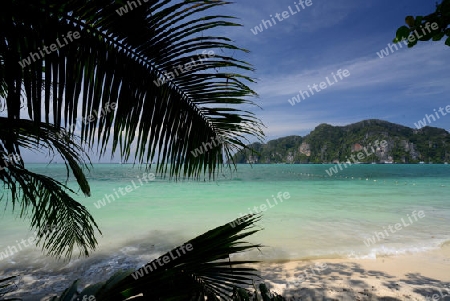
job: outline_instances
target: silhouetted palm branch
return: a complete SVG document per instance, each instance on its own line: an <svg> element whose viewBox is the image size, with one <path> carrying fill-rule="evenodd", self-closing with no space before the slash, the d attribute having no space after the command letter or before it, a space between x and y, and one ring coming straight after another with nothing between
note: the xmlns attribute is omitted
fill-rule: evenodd
<svg viewBox="0 0 450 301"><path fill-rule="evenodd" d="M207 232L185 243L193 246L192 250L166 263L161 267L142 273L140 277L132 276L133 270L119 271L106 281L89 286L78 293L78 280L59 297L54 297L52 301L70 300L72 298L77 297L81 300L83 296L95 296L96 301L114 301L125 300L130 297L143 294L131 300L173 301L192 300L202 300L206 297L210 300L258 300L250 297L250 288L254 287L254 281L258 279L257 270L244 266L257 261L241 261L231 260L230 255L261 247L241 240L255 233L255 224L261 217L257 215L248 215L241 218L241 222L234 227L228 223ZM264 296L264 300L285 300L272 294L262 285L258 294ZM158 261L162 261L165 256L175 255L179 247L170 251L146 265L150 266ZM257 294L256 288L253 294Z"/></svg>
<svg viewBox="0 0 450 301"><path fill-rule="evenodd" d="M245 147L246 136L262 137L261 122L250 112L238 108L253 103L249 98L256 95L246 84L254 80L238 71L252 71L252 67L245 62L226 55L227 50L247 51L233 45L229 38L206 34L216 28L238 26L231 17L207 14L211 9L229 3L225 1L187 0L176 2L168 0L151 0L120 16L116 11L128 2L107 0L80 1L39 0L35 1L7 0L0 11L0 109L6 116L2 118L1 153L3 157L20 154L20 148L34 149L38 145L33 137L18 140L20 128L13 125L27 121L35 126L35 136L48 135L43 128L42 123L52 125L56 136L60 127L66 128L71 140L74 133L80 135L80 147L95 147L102 156L110 146L113 153L119 152L122 160L132 159L140 163L157 162L156 171L174 177L199 177L203 174L213 178L218 167L231 160L233 151ZM2 180L8 179L5 187L10 190L12 204L20 204L21 211L33 207L33 227L39 229L47 218L60 221L70 216L69 211L77 207L79 223L67 221L67 226L57 230L55 238L63 236L62 229L73 229L65 240L54 240L51 244L43 243L49 254L70 256L73 245L79 242L92 249L96 244L92 228L86 222L96 226L85 208L69 197L67 188L56 181L27 171L23 163L8 169ZM61 154L84 193L88 194L89 188L79 164L73 143L54 145L55 139L49 139L47 147ZM180 65L199 60L198 53L212 50L215 56L193 66L159 86L155 84ZM225 142L196 156L192 152L219 137ZM74 130L78 120L91 120L90 116L96 116L92 122L82 122L80 131ZM68 40L69 33L79 32L79 39ZM50 46L58 40L64 45L54 50ZM40 191L32 192L27 188L30 183ZM64 214L55 212L56 208L65 208Z"/></svg>
<svg viewBox="0 0 450 301"><path fill-rule="evenodd" d="M31 217L31 227L37 229L37 243L42 242L43 248L47 250L49 254L58 257L64 253L69 258L75 246L79 246L79 255L88 255L89 249L95 248L96 243L94 227L99 228L85 207L73 199L67 192L74 192L64 184L49 177L32 172L25 168L23 162L20 157L8 156L9 157L0 156L0 166L8 166L0 171L0 179L4 184L4 189L0 191L0 200L11 202L12 210L19 210L21 217ZM40 124L29 120L14 120L10 121L5 118L0 117L0 154L7 154L7 148L2 142L14 139L16 147L36 150L41 153L47 153L51 155L58 154L65 160L67 173L72 172L77 180L79 186L85 195L90 195L90 189L86 178L81 168L85 155L81 147L67 136L63 140L59 129L44 123ZM47 231L50 225L56 231Z"/></svg>

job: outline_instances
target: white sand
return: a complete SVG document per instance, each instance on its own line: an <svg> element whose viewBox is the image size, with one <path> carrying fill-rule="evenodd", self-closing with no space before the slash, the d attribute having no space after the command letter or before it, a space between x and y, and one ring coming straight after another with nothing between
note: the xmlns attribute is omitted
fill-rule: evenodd
<svg viewBox="0 0 450 301"><path fill-rule="evenodd" d="M364 259L343 259L281 262L271 263L263 263L256 265L271 290L292 300L312 301L318 300L322 301L371 300L409 301L418 300L450 301L450 244L439 250L430 252L381 258L374 260ZM17 292L24 301L48 300L48 296L58 295L78 277L70 271L43 278L35 275L32 271L21 271L24 277ZM115 271L111 270L100 273L98 281L103 281ZM296 280L301 280L296 284L292 282Z"/></svg>
<svg viewBox="0 0 450 301"><path fill-rule="evenodd" d="M338 259L332 260L321 260L281 263L261 264L259 268L262 274L272 291L287 297L293 297L288 300L392 300L419 300L450 301L450 245L439 250L431 252L393 257L379 258L375 260ZM298 284L293 284L294 280L300 280ZM292 283L287 285L287 281Z"/></svg>

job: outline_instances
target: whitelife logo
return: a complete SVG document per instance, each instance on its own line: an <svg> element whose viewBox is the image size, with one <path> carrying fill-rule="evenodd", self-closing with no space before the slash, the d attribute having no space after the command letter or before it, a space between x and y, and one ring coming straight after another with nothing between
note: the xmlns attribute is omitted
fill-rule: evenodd
<svg viewBox="0 0 450 301"><path fill-rule="evenodd" d="M128 13L129 12L128 8L129 8L131 12L133 9L137 8L142 5L141 0L137 0L138 1L127 1L127 4L126 4L118 9L116 11L119 16L123 16L123 15ZM145 4L146 3L150 0L142 0Z"/></svg>
<svg viewBox="0 0 450 301"><path fill-rule="evenodd" d="M156 86L159 87L164 84L189 71L194 67L198 65L202 65L204 63L203 60L207 60L206 61L210 58L215 56L215 55L214 51L210 50L206 55L206 50L204 50L201 54L197 55L198 61L194 60L194 58L191 58L191 62L189 62L183 65L179 65L176 67L172 68L172 72L163 72L164 77L153 81Z"/></svg>
<svg viewBox="0 0 450 301"><path fill-rule="evenodd" d="M137 271L132 273L131 276L136 280L137 280L145 275L149 273L147 268L149 268L151 272L157 269L158 267L156 264L156 261L160 267L163 267L165 263L166 264L170 262L172 260L174 260L180 257L188 252L193 250L193 247L191 243L187 243L189 244L183 245L181 246L176 249L175 248L176 254L179 256L175 256L172 252L173 251L169 251L170 256L166 255L161 258L160 258L154 260L142 268L138 269ZM181 255L179 251L183 252L182 253ZM161 262L161 259L162 259L163 262Z"/></svg>
<svg viewBox="0 0 450 301"><path fill-rule="evenodd" d="M143 180L146 184L150 181L154 181L155 179L155 174L151 173L144 173L142 177L142 180L138 175L137 178L141 184L137 186L133 179L131 182L133 186L129 185L128 184L125 188L121 187L117 188L117 192L115 188L113 189L115 196L112 194L105 194L103 198L95 203L93 203L96 208L99 209L106 206L108 201L108 203L110 203L115 200L120 198L120 196L125 196L126 194L138 189L144 185ZM118 190L121 194L119 196Z"/></svg>
<svg viewBox="0 0 450 301"><path fill-rule="evenodd" d="M380 143L377 139L374 143L375 148L369 144L370 149L371 148L372 152L368 152L367 148L365 146L363 149L366 154L366 155L361 151L356 154L357 159L355 158L355 154L352 154L349 159L347 155L346 159L349 160L344 164L338 163L337 166L331 167L327 170L326 171L326 172L330 177L339 172L338 168L338 166L341 171L343 170L342 166L345 168L352 165L351 161L350 163L350 159L352 160L354 164L358 164L359 160L364 160L365 158L370 156L376 153L376 151L379 147L384 148L388 147L388 143L386 140L382 140Z"/></svg>
<svg viewBox="0 0 450 301"><path fill-rule="evenodd" d="M408 45L408 41L412 43L417 39L424 37L424 36L422 36L415 30L412 35L409 36L407 40L405 39L395 44L393 44L389 43L385 49L383 49L376 53L380 59L388 56L392 53L399 50L400 49L396 46L399 45L401 49L402 48L404 47L400 44L402 43L406 46ZM440 27L439 26L436 22L432 23L427 22L424 27L429 32L427 34L424 29L424 28L422 28L422 32L425 36L426 35L432 31L432 30L436 30Z"/></svg>
<svg viewBox="0 0 450 301"><path fill-rule="evenodd" d="M17 246L19 250L13 245L14 246L8 246L5 250L4 252L0 250L0 260L2 260L17 253L22 250L22 244L24 248L32 246L32 244L36 239L39 235L39 231L34 231L34 236L29 237L27 240L23 239L20 242L16 240ZM46 225L41 233L47 235L50 233L52 233L57 230L57 226L55 225ZM27 244L28 241L28 246ZM9 250L9 255L8 253Z"/></svg>
<svg viewBox="0 0 450 301"><path fill-rule="evenodd" d="M281 13L276 13L275 15L276 19L280 22L298 13L302 10L305 10L307 6L308 7L312 5L312 0L307 0L305 1L301 0L299 1L294 3L296 10L296 11L291 8L291 6L288 6L289 11L284 11L280 14ZM276 20L274 19L273 15L270 15L272 22L269 20L260 20L263 22L259 24L261 25L255 26L256 27L250 29L253 34L256 35L263 32L265 27L265 29L266 29L270 28L268 26L272 27L272 26L277 24ZM299 6L299 4L302 8L301 10Z"/></svg>
<svg viewBox="0 0 450 301"><path fill-rule="evenodd" d="M417 129L421 129L421 128L426 126L428 120L428 124L429 124L436 121L436 119L441 119L437 111L436 113L436 109L433 109L434 113L436 117L436 118L433 115L431 115L425 114L425 118L424 118L416 123L414 123L414 124ZM438 111L442 114L443 118L444 117L449 113L450 113L450 105L445 106L445 110L447 113L444 112L444 108L440 107ZM432 118L432 122L431 120Z"/></svg>
<svg viewBox="0 0 450 301"><path fill-rule="evenodd" d="M313 86L308 85L308 88L311 94L311 95L307 92L309 91L304 91L300 90L298 94L291 99L287 100L293 107L296 103L300 103L302 99L303 100L314 95L314 93L313 89L317 92L319 92L340 81L335 77L338 76L341 81L345 78L346 78L351 75L350 74L349 70L345 69L344 70L340 69L336 72L336 76L332 71L332 77L333 75L334 82L330 81L330 80L327 75L326 80L326 81L322 82L321 81L319 85L313 83Z"/></svg>
<svg viewBox="0 0 450 301"><path fill-rule="evenodd" d="M266 199L266 204L265 203L261 204L258 206L254 206L253 209L248 208L249 212L250 215L257 214L264 212L271 208L276 207L274 206L278 205L278 199L282 204L283 200L287 200L291 197L289 192L283 192L279 191L276 199L274 195L272 195L272 199L274 200L275 204L272 204L269 199ZM247 216L241 213L240 212L240 216L234 221L229 223L229 224L232 228L236 227L236 224L239 225L245 220L244 217ZM266 206L267 203L268 207Z"/></svg>
<svg viewBox="0 0 450 301"><path fill-rule="evenodd" d="M101 108L101 111L93 110L93 114L90 115L82 119L77 118L76 122L69 127L69 132L74 132L77 128L80 132L82 128L82 124L87 124L92 122L103 116L107 115L107 113L109 113L115 110L117 106L117 102L107 102L104 108ZM64 139L68 136L68 132L66 129L62 129L57 134L60 139Z"/></svg>
<svg viewBox="0 0 450 301"><path fill-rule="evenodd" d="M219 136L215 137L216 138L212 137L211 139L211 142L203 142L201 147L194 149L191 153L195 158L211 150L215 147L219 146L226 141L221 137ZM216 143L217 140L217 145Z"/></svg>
<svg viewBox="0 0 450 301"><path fill-rule="evenodd" d="M30 55L26 58L19 62L22 68L26 68L24 67L27 66L31 65L31 59L34 62L41 59L46 55L44 54L50 54L67 45L75 40L80 38L80 33L77 31L73 32L73 34L70 30L66 35L62 35L62 38L65 43L65 44L61 43L59 39L60 38L56 39L56 45L55 43L50 45L51 46L43 46L43 50L42 51L40 47L38 47L38 52L40 53L36 53L30 52ZM50 52L49 50L50 47Z"/></svg>
<svg viewBox="0 0 450 301"><path fill-rule="evenodd" d="M389 237L389 233L385 226L384 228L383 226L384 231L380 232L375 231L373 236L368 238L364 240L364 244L368 247L378 242L383 239L383 240ZM404 218L401 218L402 225L401 223L396 223L394 226L390 225L388 226L389 232L393 234L397 232L398 231L402 230L402 226L407 227L414 223L414 222L409 214L407 214L408 219L410 223L405 222ZM425 218L425 213L422 211L418 211L414 210L411 215L417 223L419 217L421 220L424 216Z"/></svg>

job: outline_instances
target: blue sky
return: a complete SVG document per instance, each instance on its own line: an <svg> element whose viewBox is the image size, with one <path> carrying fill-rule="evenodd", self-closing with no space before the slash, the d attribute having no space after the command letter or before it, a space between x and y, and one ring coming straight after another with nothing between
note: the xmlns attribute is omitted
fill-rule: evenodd
<svg viewBox="0 0 450 301"><path fill-rule="evenodd" d="M412 127L427 114L434 114L433 110L450 105L450 68L450 47L444 45L444 40L437 42L421 42L410 50L405 46L383 58L376 54L393 42L397 28L404 25L405 15L425 15L435 11L435 0L376 0L357 1L353 0L310 0L312 5L302 8L298 0L244 0L219 8L218 14L236 16L243 27L229 27L220 30L219 34L231 38L237 46L251 50L248 54L237 52L231 54L252 64L257 71L250 74L258 83L249 85L260 95L255 101L262 109L254 107L240 108L255 112L265 125L266 141L288 135L306 135L320 124L345 125L367 119L380 119ZM332 73L336 74L339 69L349 71L349 76L292 106L288 100L296 96L300 90L307 90L309 85L318 84L332 78ZM255 27L260 25L263 19L268 20L277 13L281 14L286 10L289 17L254 35ZM49 162L42 153L38 155L25 152L23 158L32 162ZM450 130L450 114L429 125ZM107 155L100 161L109 162L111 156ZM98 156L92 153L91 159L97 163ZM297 14L292 16L289 7ZM296 4L301 10L296 11ZM114 161L119 161L117 154Z"/></svg>
<svg viewBox="0 0 450 301"><path fill-rule="evenodd" d="M358 1L352 0L312 0L312 5L304 9L294 0L247 0L227 6L220 13L236 16L243 26L222 32L234 40L236 44L252 52L241 57L254 65L256 71L253 75L259 82L251 87L260 95L256 101L264 110L253 110L267 127L265 131L268 140L288 135L306 135L319 124L345 125L367 119L377 118L411 127L427 114L433 114L433 110L450 105L450 68L450 47L444 45L444 39L439 42L421 42L410 50L404 46L387 57L381 58L376 54L391 44L398 27L405 25L404 20L407 15L425 15L435 11L435 0ZM318 84L339 70L348 69L351 75L293 106L287 101L311 85ZM251 30L272 16L287 10L289 17L255 35ZM450 114L429 125L450 130ZM289 5L298 14L292 15L289 11ZM295 2L300 7L300 13L295 8Z"/></svg>

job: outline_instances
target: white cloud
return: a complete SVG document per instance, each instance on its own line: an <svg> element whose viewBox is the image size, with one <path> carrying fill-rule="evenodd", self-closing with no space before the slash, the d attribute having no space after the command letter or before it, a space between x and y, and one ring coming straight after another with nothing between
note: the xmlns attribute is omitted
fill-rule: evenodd
<svg viewBox="0 0 450 301"><path fill-rule="evenodd" d="M449 74L448 68L441 62L448 57L448 49L437 47L436 43L431 43L408 49L401 49L391 54L385 58L381 59L374 53L373 57L362 57L349 61L335 63L315 69L303 70L297 73L273 75L261 78L259 87L257 91L261 97L283 97L287 99L297 94L299 90L306 90L308 85L319 84L327 77L331 78L331 74L339 69L346 69L350 70L350 76L341 80L334 85L320 92L324 94L330 92L353 90L359 88L382 88L388 86L395 86L417 96L442 93L449 90L448 84L442 77L444 73Z"/></svg>

